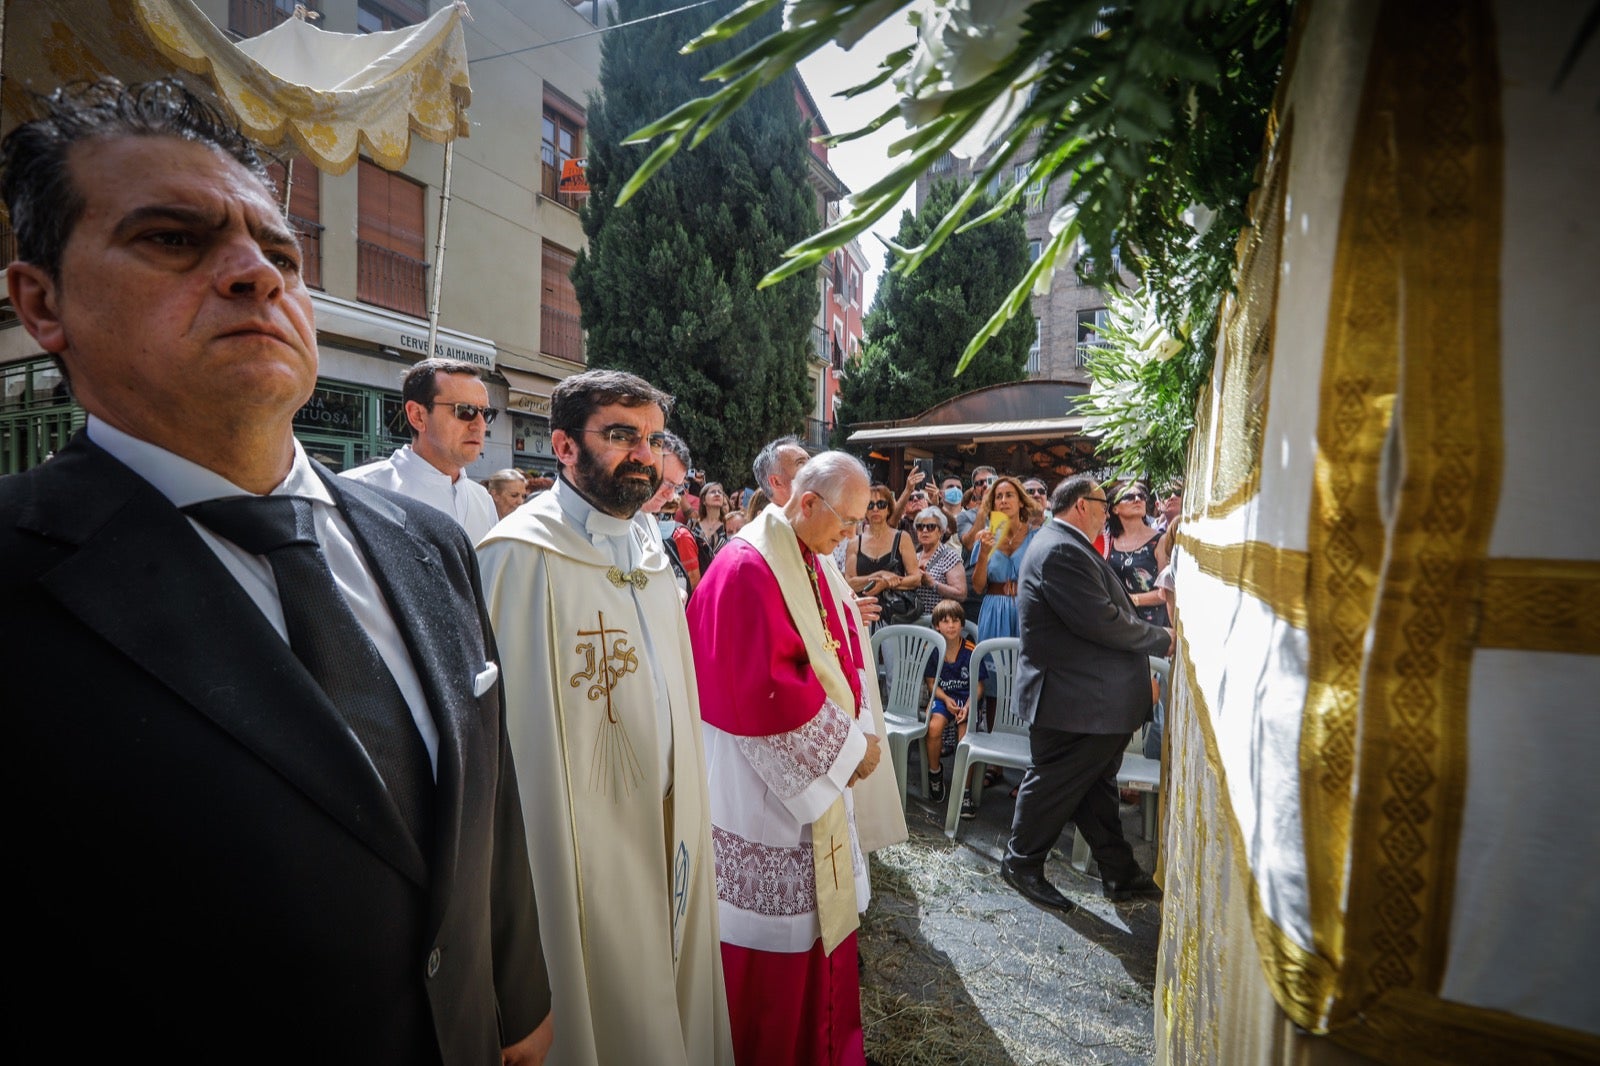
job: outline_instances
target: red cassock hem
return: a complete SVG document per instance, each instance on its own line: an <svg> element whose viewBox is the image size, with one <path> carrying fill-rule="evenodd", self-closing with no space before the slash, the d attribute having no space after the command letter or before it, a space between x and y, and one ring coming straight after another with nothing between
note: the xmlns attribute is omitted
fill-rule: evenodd
<svg viewBox="0 0 1600 1066"><path fill-rule="evenodd" d="M723 943L721 947L736 1066L865 1066L864 1037L861 1020L857 936L853 933L829 955L824 955L820 939L805 953L779 953L759 951Z"/></svg>

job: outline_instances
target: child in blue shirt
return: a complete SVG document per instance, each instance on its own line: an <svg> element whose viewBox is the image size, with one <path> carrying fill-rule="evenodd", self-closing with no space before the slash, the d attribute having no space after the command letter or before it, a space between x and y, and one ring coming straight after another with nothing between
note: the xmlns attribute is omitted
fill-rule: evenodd
<svg viewBox="0 0 1600 1066"><path fill-rule="evenodd" d="M948 599L938 602L932 614L934 628L946 639L945 655L930 661L925 674L932 699L928 721L927 746L930 798L935 803L942 802L946 796L942 758L953 754L959 739L965 733L969 707L973 700L981 700L983 689L981 679L971 677L970 662L974 644L963 636L965 617L961 602ZM962 813L964 817L972 817L967 812L968 801L964 800Z"/></svg>

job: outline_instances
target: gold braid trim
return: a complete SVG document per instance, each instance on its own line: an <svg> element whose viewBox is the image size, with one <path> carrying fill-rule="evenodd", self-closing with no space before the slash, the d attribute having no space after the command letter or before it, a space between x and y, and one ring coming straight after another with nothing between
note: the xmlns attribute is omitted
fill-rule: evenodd
<svg viewBox="0 0 1600 1066"><path fill-rule="evenodd" d="M1387 992L1436 993L1442 979L1448 947L1459 831L1466 780L1466 711L1472 661L1474 576L1484 560L1499 495L1501 468L1499 282L1502 178L1499 75L1491 13L1485 0L1410 0L1385 4L1376 31L1372 68L1393 93L1391 124L1399 212L1400 286L1405 295L1399 348L1401 394L1395 413L1404 460L1370 634L1360 713L1360 779L1352 807L1345 948L1333 1024L1357 1019Z"/></svg>
<svg viewBox="0 0 1600 1066"><path fill-rule="evenodd" d="M1529 651L1541 651L1600 656L1600 562L1573 560L1516 559L1487 559L1483 565L1480 617L1475 643L1477 647Z"/></svg>

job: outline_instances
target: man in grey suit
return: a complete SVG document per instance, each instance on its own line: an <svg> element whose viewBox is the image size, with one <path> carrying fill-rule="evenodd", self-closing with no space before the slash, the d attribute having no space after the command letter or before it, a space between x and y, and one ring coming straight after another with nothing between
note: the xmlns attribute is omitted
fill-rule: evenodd
<svg viewBox="0 0 1600 1066"><path fill-rule="evenodd" d="M1059 484L1048 500L1054 518L1041 528L1023 564L1017 592L1021 641L1017 680L1019 712L1030 725L1031 765L1020 787L1002 877L1022 895L1042 905L1070 913L1076 906L1043 876L1044 861L1069 820L1077 824L1101 869L1104 895L1116 901L1159 895L1159 888L1138 865L1120 827L1116 775L1131 734L1148 718L1152 704L1150 656L1170 654L1173 632L1140 620L1115 572L1092 546L1093 537L1105 528L1108 512L1104 490L1089 476L1076 476Z"/></svg>
<svg viewBox="0 0 1600 1066"><path fill-rule="evenodd" d="M127 88L110 80L59 91L0 143L0 182L19 250L6 276L12 309L41 347L55 356L88 415L86 427L52 461L0 482L0 661L11 762L5 775L10 895L19 916L8 945L19 972L5 1017L6 1044L18 1061L48 1061L103 1046L154 1062L382 1063L386 1066L488 1066L542 1062L551 1042L550 991L491 634L472 545L454 519L416 500L333 477L292 436L293 417L316 385L318 344L297 241L255 150L225 119L172 80Z"/></svg>

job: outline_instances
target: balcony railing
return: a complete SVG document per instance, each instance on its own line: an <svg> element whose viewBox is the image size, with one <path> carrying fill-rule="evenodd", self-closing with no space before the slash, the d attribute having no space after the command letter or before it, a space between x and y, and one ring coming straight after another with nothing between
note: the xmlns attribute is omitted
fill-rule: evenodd
<svg viewBox="0 0 1600 1066"><path fill-rule="evenodd" d="M358 276L357 297L361 301L420 318L426 315L425 291L428 263L358 239Z"/></svg>
<svg viewBox="0 0 1600 1066"><path fill-rule="evenodd" d="M548 305L541 305L541 352L576 363L584 363L583 341L580 316Z"/></svg>
<svg viewBox="0 0 1600 1066"><path fill-rule="evenodd" d="M831 363L830 344L827 332L821 326L814 326L812 332L812 340L813 354L819 361Z"/></svg>
<svg viewBox="0 0 1600 1066"><path fill-rule="evenodd" d="M1103 340L1095 340L1093 341L1079 341L1076 346L1074 365L1078 367L1087 366L1089 358L1096 353L1109 349L1112 344Z"/></svg>
<svg viewBox="0 0 1600 1066"><path fill-rule="evenodd" d="M548 152L541 151L541 193L546 197L574 211L578 210L581 205L581 197L571 194L560 192L559 187L561 168L550 156Z"/></svg>
<svg viewBox="0 0 1600 1066"><path fill-rule="evenodd" d="M292 227L299 236L302 250L302 276L307 288L322 289L321 268L321 237L324 227L319 223L291 214L288 217Z"/></svg>
<svg viewBox="0 0 1600 1066"><path fill-rule="evenodd" d="M828 437L830 427L825 421L818 419L807 419L805 443L808 448L820 450L826 450L829 445Z"/></svg>

